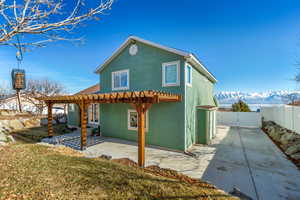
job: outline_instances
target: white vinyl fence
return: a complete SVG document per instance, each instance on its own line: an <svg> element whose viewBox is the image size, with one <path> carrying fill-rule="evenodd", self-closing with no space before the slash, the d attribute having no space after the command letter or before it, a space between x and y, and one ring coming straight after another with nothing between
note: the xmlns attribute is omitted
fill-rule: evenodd
<svg viewBox="0 0 300 200"><path fill-rule="evenodd" d="M257 128L261 127L261 114L258 112L226 112L218 111L217 114L217 125L235 126L244 127L250 127Z"/></svg>
<svg viewBox="0 0 300 200"><path fill-rule="evenodd" d="M273 121L279 125L286 128L294 131L300 134L300 107L298 106L291 106L283 105L285 106L263 107L261 109L261 114L265 121Z"/></svg>

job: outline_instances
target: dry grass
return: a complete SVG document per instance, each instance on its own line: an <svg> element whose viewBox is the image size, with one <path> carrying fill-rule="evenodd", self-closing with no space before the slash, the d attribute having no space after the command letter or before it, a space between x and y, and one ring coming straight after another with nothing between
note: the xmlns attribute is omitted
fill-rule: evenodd
<svg viewBox="0 0 300 200"><path fill-rule="evenodd" d="M12 132L11 134L20 140L24 139L24 141L29 143L32 142L32 143L36 142L40 142L42 138L48 137L47 126L39 126L41 127L37 127L31 128L23 129L16 131ZM56 124L58 125L53 125L54 136L69 133L71 132L66 126L65 124ZM20 137L17 136L22 136Z"/></svg>
<svg viewBox="0 0 300 200"><path fill-rule="evenodd" d="M34 144L16 144L7 146L0 148L0 199L154 199L234 199L221 191L206 183L201 186L186 183L178 180L152 175L138 168L127 166L106 160L85 158L79 153L64 147L57 148Z"/></svg>

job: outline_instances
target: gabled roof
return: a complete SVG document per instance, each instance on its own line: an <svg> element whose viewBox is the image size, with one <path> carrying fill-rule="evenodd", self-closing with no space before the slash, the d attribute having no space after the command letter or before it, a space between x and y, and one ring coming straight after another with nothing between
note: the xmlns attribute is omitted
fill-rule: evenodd
<svg viewBox="0 0 300 200"><path fill-rule="evenodd" d="M173 53L182 56L189 62L197 69L202 73L210 80L214 83L218 81L216 79L192 53L168 47L149 41L140 38L135 36L131 36L127 38L127 39L107 60L95 70L95 73L99 73L116 57L132 42L135 41L154 47Z"/></svg>
<svg viewBox="0 0 300 200"><path fill-rule="evenodd" d="M83 94L94 94L100 91L100 84L96 84L92 86L80 91L74 95Z"/></svg>

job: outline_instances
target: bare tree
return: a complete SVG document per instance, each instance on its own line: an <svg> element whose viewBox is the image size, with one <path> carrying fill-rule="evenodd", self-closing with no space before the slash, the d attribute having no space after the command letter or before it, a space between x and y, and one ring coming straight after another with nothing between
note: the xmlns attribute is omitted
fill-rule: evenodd
<svg viewBox="0 0 300 200"><path fill-rule="evenodd" d="M28 47L43 47L46 43L59 40L79 40L81 39L71 39L70 34L76 29L78 25L89 20L97 19L98 21L100 15L106 14L105 11L110 10L114 0L98 0L98 4L93 0L86 2L83 0L75 0L71 1L65 0L0 0L0 44L5 45L9 45L24 49ZM18 36L30 36L26 38L26 42L20 42Z"/></svg>
<svg viewBox="0 0 300 200"><path fill-rule="evenodd" d="M65 88L63 85L57 82L46 79L40 80L34 80L30 79L32 80L28 80L27 86L26 91L25 89L26 94L25 98L34 105L38 110L39 114L42 114L43 110L45 109L47 105L42 101L36 98L43 97L48 97L53 96L60 95L64 94Z"/></svg>
<svg viewBox="0 0 300 200"><path fill-rule="evenodd" d="M291 93L286 95L281 98L283 103L286 104L294 105L298 100L300 95L298 94L300 93L298 93L294 92L296 93Z"/></svg>

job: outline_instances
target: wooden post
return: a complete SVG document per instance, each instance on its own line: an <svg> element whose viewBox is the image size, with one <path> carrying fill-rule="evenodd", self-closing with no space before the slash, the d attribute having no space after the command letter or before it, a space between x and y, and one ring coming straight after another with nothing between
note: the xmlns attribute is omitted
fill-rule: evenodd
<svg viewBox="0 0 300 200"><path fill-rule="evenodd" d="M48 111L48 136L49 138L53 137L53 129L52 122L53 118L52 113L52 109L53 103L49 102L47 103Z"/></svg>
<svg viewBox="0 0 300 200"><path fill-rule="evenodd" d="M79 104L81 117L81 150L85 150L87 145L87 104L84 103L86 102L82 102Z"/></svg>
<svg viewBox="0 0 300 200"><path fill-rule="evenodd" d="M17 103L19 108L19 112L23 113L22 112L22 105L21 100L20 89L18 89L16 90L17 98Z"/></svg>
<svg viewBox="0 0 300 200"><path fill-rule="evenodd" d="M144 103L134 105L135 109L136 108L138 115L138 164L140 167L144 167L145 165L145 114L152 104Z"/></svg>

